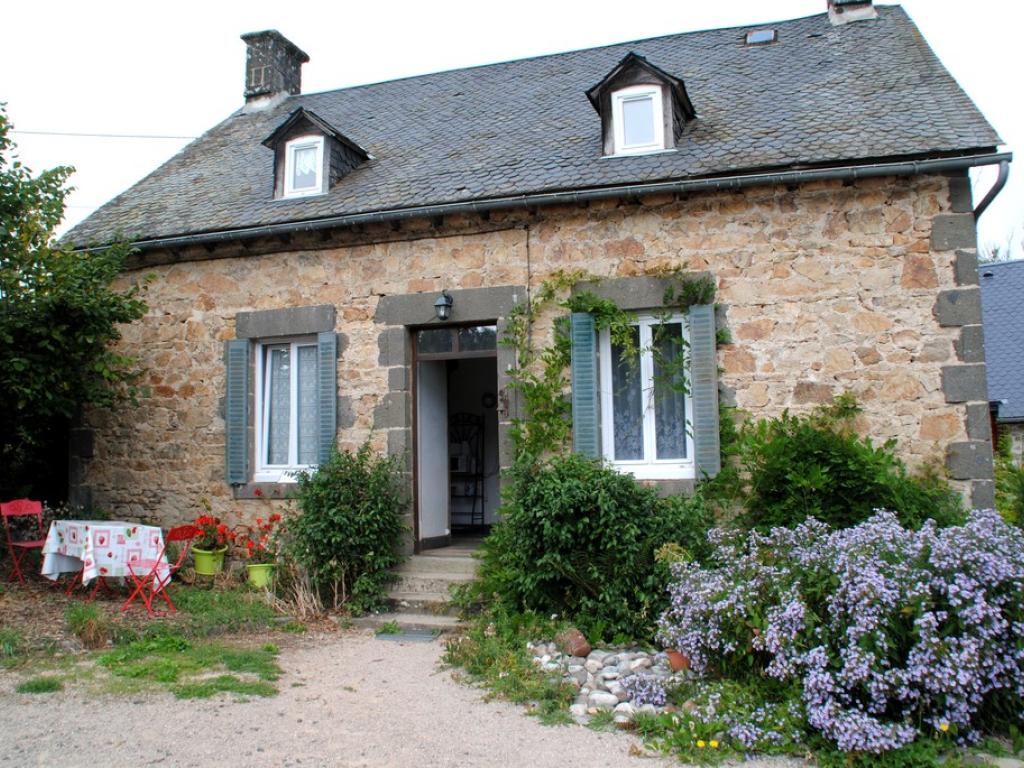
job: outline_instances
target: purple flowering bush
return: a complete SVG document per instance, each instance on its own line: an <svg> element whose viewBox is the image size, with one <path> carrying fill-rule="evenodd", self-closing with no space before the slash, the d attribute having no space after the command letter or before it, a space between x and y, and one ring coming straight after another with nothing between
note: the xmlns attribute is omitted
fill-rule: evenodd
<svg viewBox="0 0 1024 768"><path fill-rule="evenodd" d="M798 686L807 724L842 751L878 754L906 746L923 734L948 736L963 744L978 740L981 711L998 711L1019 722L1024 698L1024 532L1005 523L993 510L974 511L963 525L939 529L932 520L916 531L902 527L894 513L882 511L858 526L836 531L812 518L792 529L776 528L767 534L712 531L715 553L708 568L689 562L674 564L670 607L659 620L659 640L689 656L694 672L738 679L753 674ZM730 734L743 745L751 744L755 731L737 722Z"/></svg>

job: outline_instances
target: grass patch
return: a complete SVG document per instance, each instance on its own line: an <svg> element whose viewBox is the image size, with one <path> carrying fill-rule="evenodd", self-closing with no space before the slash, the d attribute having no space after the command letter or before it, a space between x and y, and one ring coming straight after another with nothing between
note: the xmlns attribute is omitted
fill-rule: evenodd
<svg viewBox="0 0 1024 768"><path fill-rule="evenodd" d="M16 664L20 661L25 649L25 642L21 633L13 628L0 628L0 666L8 667Z"/></svg>
<svg viewBox="0 0 1024 768"><path fill-rule="evenodd" d="M195 587L179 587L174 590L173 599L181 614L188 614L181 617L184 631L188 634L196 636L207 636L225 633L266 628L274 625L277 614L265 601L263 593L250 591L242 587L222 590L214 590Z"/></svg>
<svg viewBox="0 0 1024 768"><path fill-rule="evenodd" d="M610 710L600 710L591 716L587 723L587 727L593 730L602 731L614 729L614 713Z"/></svg>
<svg viewBox="0 0 1024 768"><path fill-rule="evenodd" d="M60 678L49 676L41 676L28 679L18 684L15 689L17 693L29 694L50 693L63 690L64 684Z"/></svg>
<svg viewBox="0 0 1024 768"><path fill-rule="evenodd" d="M65 610L65 620L70 631L79 638L85 647L91 649L98 649L107 645L110 635L110 623L107 617L95 603L71 602Z"/></svg>
<svg viewBox="0 0 1024 768"><path fill-rule="evenodd" d="M380 635L395 635L400 634L401 630L397 621L391 620L379 626L376 630L375 634Z"/></svg>
<svg viewBox="0 0 1024 768"><path fill-rule="evenodd" d="M491 696L530 706L528 711L546 724L560 724L572 721L567 709L577 693L573 687L561 680L560 676L540 669L534 662L526 647L527 641L547 637L553 637L560 627L533 614L509 614L495 607L491 612L478 617L464 634L448 640L444 658L446 664L463 668L471 679L487 688Z"/></svg>
<svg viewBox="0 0 1024 768"><path fill-rule="evenodd" d="M265 696L277 694L276 688L271 683L279 678L281 670L276 661L280 649L269 643L259 648L242 648L214 642L192 641L181 635L166 634L133 641L99 657L99 664L123 682L114 684L113 689L137 690L136 685L124 685L124 681L137 681L144 684L160 684L180 698L205 698L220 692ZM210 678L210 673L223 673ZM244 679L235 675L246 675Z"/></svg>
<svg viewBox="0 0 1024 768"><path fill-rule="evenodd" d="M217 677L191 683L175 686L171 690L178 699L202 699L209 698L219 693L233 693L240 696L252 696L269 697L277 694L277 689L265 681L246 681L231 675L222 675Z"/></svg>

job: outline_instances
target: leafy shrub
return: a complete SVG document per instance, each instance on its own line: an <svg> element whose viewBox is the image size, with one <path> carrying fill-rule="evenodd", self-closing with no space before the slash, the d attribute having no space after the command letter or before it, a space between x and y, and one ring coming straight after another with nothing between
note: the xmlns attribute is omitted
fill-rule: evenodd
<svg viewBox="0 0 1024 768"><path fill-rule="evenodd" d="M973 511L964 525L940 529L930 520L918 532L904 528L893 513L883 511L857 527L835 531L815 519L791 529L777 528L768 535L713 532L715 568L685 562L675 565L670 608L660 619L659 639L685 653L698 673L714 671L738 678L762 674L779 682L799 684L808 724L842 751L877 754L906 747L923 734L952 737L962 744L979 739L979 720L1004 728L1021 717L1024 696L1024 534L990 510Z"/></svg>
<svg viewBox="0 0 1024 768"><path fill-rule="evenodd" d="M402 561L396 548L404 529L401 518L406 505L400 483L400 467L396 457L383 458L373 454L367 442L354 453L337 451L315 471L298 475L298 515L289 521L292 554L319 589L330 592L334 607L346 604L356 612L373 610L384 604L386 585L395 579L390 570Z"/></svg>
<svg viewBox="0 0 1024 768"><path fill-rule="evenodd" d="M487 597L496 594L518 610L524 608L574 619L592 640L617 636L649 636L651 625L665 603L666 572L656 566L654 554L664 543L673 542L699 553L711 519L699 498L659 500L655 491L595 460L571 454L555 457L542 464L521 464L512 471L511 482L502 510L503 518L483 544L482 591Z"/></svg>
<svg viewBox="0 0 1024 768"><path fill-rule="evenodd" d="M775 419L761 420L742 429L738 451L744 482L740 484L745 512L738 521L745 527L765 532L776 526L791 527L813 516L836 528L849 527L864 521L878 508L893 509L904 524L917 529L929 517L946 526L963 520L959 497L935 471L912 477L895 452L895 440L876 447L869 438L856 435L852 422L859 410L851 395L840 395L831 406L820 408L810 415L794 416L787 412Z"/></svg>
<svg viewBox="0 0 1024 768"><path fill-rule="evenodd" d="M996 507L1005 519L1024 528L1024 463L1016 462L1012 456L1009 439L1004 437L1000 442L995 464Z"/></svg>

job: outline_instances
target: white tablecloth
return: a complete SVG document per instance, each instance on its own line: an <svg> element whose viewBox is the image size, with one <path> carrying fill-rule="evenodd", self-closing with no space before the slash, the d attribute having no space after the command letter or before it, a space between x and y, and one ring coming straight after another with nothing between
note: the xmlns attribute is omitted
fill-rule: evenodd
<svg viewBox="0 0 1024 768"><path fill-rule="evenodd" d="M144 560L156 560L164 547L161 527L118 521L59 520L52 523L43 548L42 575L54 581L63 573L83 571L82 576L83 583L87 583L98 577L129 577L128 564ZM166 558L162 556L161 580L166 580L169 567Z"/></svg>

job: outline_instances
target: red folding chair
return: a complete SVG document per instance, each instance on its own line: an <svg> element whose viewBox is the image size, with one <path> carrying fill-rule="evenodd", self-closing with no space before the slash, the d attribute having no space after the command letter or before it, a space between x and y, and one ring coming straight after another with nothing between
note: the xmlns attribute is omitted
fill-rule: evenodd
<svg viewBox="0 0 1024 768"><path fill-rule="evenodd" d="M154 598L158 595L168 604L168 612L175 612L176 608L167 593L169 589L172 575L180 569L184 562L193 539L202 533L201 529L193 525L185 525L170 529L159 554L154 560L138 560L128 563L128 571L135 585L134 590L122 606L121 611L125 611L136 598L141 598L151 616L155 614L153 607ZM168 545L172 542L182 544L176 563L171 564L165 563L164 555Z"/></svg>
<svg viewBox="0 0 1024 768"><path fill-rule="evenodd" d="M8 502L0 503L0 515L2 515L8 549L12 558L13 566L12 572L9 576L9 581L18 581L25 584L20 565L30 550L36 549L41 551L45 542L42 518L42 502L22 498ZM34 516L37 522L37 532L38 538L25 540L26 539L15 540L12 535L10 524L10 519L16 517L27 517Z"/></svg>

